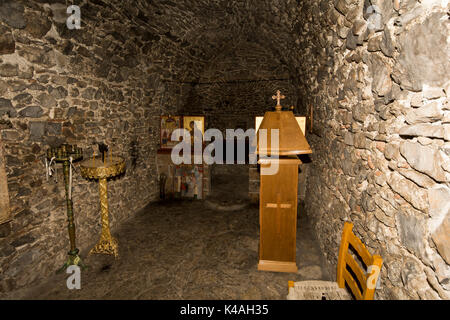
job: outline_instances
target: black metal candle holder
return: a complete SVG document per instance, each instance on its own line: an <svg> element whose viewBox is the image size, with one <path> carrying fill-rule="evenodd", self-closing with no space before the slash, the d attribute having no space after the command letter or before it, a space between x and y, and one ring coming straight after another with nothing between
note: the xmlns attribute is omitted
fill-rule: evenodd
<svg viewBox="0 0 450 320"><path fill-rule="evenodd" d="M83 269L86 267L83 263L79 255L79 249L76 248L75 228L73 210L73 203L70 194L69 187L69 174L71 162L80 161L83 157L82 148L77 147L76 145L63 144L59 147L55 148L51 148L47 150L47 159L51 161L60 162L63 164L64 179L68 222L68 229L70 244L70 250L68 253L68 259L64 264L57 272L61 272L71 265L76 265L82 267Z"/></svg>

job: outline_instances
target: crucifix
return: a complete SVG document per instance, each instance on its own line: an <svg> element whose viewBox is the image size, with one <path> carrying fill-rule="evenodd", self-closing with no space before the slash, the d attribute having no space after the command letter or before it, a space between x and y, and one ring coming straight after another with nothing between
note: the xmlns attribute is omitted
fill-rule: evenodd
<svg viewBox="0 0 450 320"><path fill-rule="evenodd" d="M277 95L272 96L272 97L273 100L277 100L277 103L276 110L281 110L281 106L282 107L280 103L281 103L281 100L286 98L285 96L281 94L280 90L277 90Z"/></svg>

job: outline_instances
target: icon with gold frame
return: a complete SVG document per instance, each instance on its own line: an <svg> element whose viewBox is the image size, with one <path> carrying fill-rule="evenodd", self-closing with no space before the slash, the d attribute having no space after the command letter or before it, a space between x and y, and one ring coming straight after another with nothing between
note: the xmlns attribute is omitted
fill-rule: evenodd
<svg viewBox="0 0 450 320"><path fill-rule="evenodd" d="M187 130L190 134L192 144L194 141L194 130L199 130L201 133L202 137L202 141L203 141L204 129L205 129L204 118L203 116L184 116L183 119L183 128Z"/></svg>
<svg viewBox="0 0 450 320"><path fill-rule="evenodd" d="M172 148L180 142L177 141L171 141L171 136L174 130L181 128L181 117L179 116L173 116L167 115L169 116L161 116L160 125L160 148L163 149L170 149Z"/></svg>

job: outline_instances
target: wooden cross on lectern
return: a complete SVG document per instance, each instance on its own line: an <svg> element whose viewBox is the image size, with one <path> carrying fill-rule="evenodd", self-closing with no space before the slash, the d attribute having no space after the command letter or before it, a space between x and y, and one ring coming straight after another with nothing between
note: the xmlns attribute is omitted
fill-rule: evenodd
<svg viewBox="0 0 450 320"><path fill-rule="evenodd" d="M273 101L274 100L277 100L277 104L276 108L277 110L281 110L281 106L282 107L280 103L281 103L281 100L286 98L283 94L282 96L280 90L277 90L277 95L272 96Z"/></svg>
<svg viewBox="0 0 450 320"><path fill-rule="evenodd" d="M289 209L293 206L292 205L291 203L281 203L281 194L279 193L277 193L277 202L275 203L266 203L266 207L268 208L272 208L276 209L278 217L279 215L280 217L281 213L280 209ZM277 233L280 237L281 234L280 219L278 219L276 227Z"/></svg>

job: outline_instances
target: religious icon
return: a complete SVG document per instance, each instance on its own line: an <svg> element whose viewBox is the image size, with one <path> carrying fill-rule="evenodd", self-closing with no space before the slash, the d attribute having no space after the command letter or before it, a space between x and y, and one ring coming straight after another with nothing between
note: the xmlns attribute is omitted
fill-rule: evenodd
<svg viewBox="0 0 450 320"><path fill-rule="evenodd" d="M177 129L181 128L181 117L177 116L161 116L161 146L160 144L161 149L166 149L171 148L178 144L180 142L178 141L172 141L171 138L173 131Z"/></svg>
<svg viewBox="0 0 450 320"><path fill-rule="evenodd" d="M184 198L195 199L203 199L203 169L202 165L180 165L175 168L175 180L175 191L178 197Z"/></svg>
<svg viewBox="0 0 450 320"><path fill-rule="evenodd" d="M194 144L195 139L200 139L202 144L203 140L204 128L204 117L200 116L187 116L183 117L183 128L187 130L190 134L191 144Z"/></svg>

